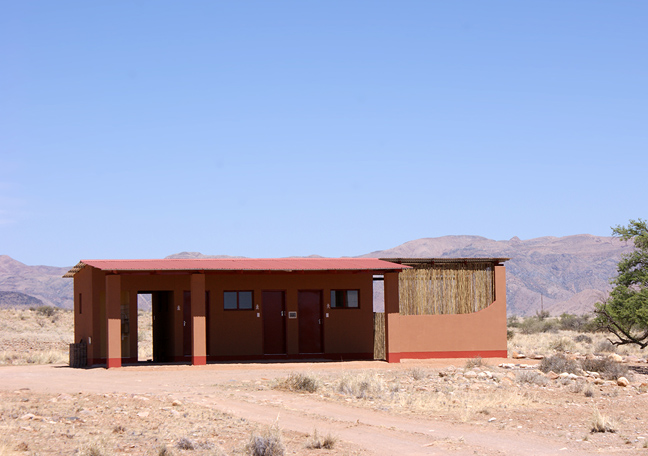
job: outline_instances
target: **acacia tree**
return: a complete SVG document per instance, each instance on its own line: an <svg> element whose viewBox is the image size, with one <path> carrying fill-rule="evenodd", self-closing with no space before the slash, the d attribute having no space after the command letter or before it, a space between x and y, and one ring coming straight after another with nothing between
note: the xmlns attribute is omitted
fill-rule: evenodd
<svg viewBox="0 0 648 456"><path fill-rule="evenodd" d="M610 342L616 345L636 344L643 349L648 345L648 229L646 220L630 220L628 226L619 225L613 228L613 235L626 242L632 240L635 248L631 253L623 255L617 267L618 275L610 281L615 286L605 301L596 304L597 321L601 327L611 332L616 338Z"/></svg>

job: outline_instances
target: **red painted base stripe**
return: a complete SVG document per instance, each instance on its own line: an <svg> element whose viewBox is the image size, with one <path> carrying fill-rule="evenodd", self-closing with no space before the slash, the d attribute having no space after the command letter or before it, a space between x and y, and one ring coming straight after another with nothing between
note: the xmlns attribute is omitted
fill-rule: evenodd
<svg viewBox="0 0 648 456"><path fill-rule="evenodd" d="M207 361L207 357L205 356L193 356L192 359L192 365L206 365Z"/></svg>
<svg viewBox="0 0 648 456"><path fill-rule="evenodd" d="M116 368L121 367L122 363L122 359L120 358L108 358L107 360L106 367L109 368Z"/></svg>
<svg viewBox="0 0 648 456"><path fill-rule="evenodd" d="M445 351L423 352L411 352L389 353L386 360L390 363L395 363L399 362L403 359L421 359L444 358L473 358L479 356L483 358L493 358L498 357L503 358L507 358L507 350L474 350L470 351Z"/></svg>

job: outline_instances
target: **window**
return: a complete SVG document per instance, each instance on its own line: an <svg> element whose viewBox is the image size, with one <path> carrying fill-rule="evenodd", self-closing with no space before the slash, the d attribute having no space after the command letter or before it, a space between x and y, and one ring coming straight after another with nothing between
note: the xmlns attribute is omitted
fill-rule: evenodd
<svg viewBox="0 0 648 456"><path fill-rule="evenodd" d="M82 314L82 309L83 311L82 304L82 293L79 293L78 296L78 301L79 307L78 305L79 313L80 314Z"/></svg>
<svg viewBox="0 0 648 456"><path fill-rule="evenodd" d="M359 308L359 290L331 290L331 308Z"/></svg>
<svg viewBox="0 0 648 456"><path fill-rule="evenodd" d="M249 310L253 309L253 295L252 291L224 291L224 310Z"/></svg>

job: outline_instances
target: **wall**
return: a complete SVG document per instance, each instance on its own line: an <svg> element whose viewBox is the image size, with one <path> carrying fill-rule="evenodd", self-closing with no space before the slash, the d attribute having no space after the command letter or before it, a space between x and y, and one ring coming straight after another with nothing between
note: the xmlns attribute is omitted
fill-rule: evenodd
<svg viewBox="0 0 648 456"><path fill-rule="evenodd" d="M394 307L390 307L391 313L386 313L387 362L397 362L405 358L412 358L491 357L507 357L506 320L506 287L504 266L495 266L495 300L490 306L478 312L467 314L445 315L421 315L411 316L399 315ZM397 287L397 281L390 282L390 292L395 293L392 287Z"/></svg>
<svg viewBox="0 0 648 456"><path fill-rule="evenodd" d="M208 360L231 359L263 359L263 316L262 291L285 291L286 312L297 311L298 290L322 290L324 313L322 321L325 357L338 359L355 358L373 359L373 277L371 273L352 273L344 272L327 274L306 272L280 273L215 273L205 272L205 288L210 297L207 326L209 344L206 355ZM191 357L185 356L183 348L183 292L191 290L191 273L174 274L120 273L120 303L128 313L129 329L126 333L122 324L121 343L122 363L137 362L137 292L173 291L173 309L170 315L171 338L170 355L173 361L192 361ZM75 275L75 310L79 292L83 295L83 314L75 315L75 341L92 337L92 344L88 346L88 365L106 363L107 353L106 273L91 267L85 267ZM330 309L330 289L359 289L360 305L358 309ZM223 291L253 291L254 310L223 310ZM286 357L299 357L298 319L286 319ZM195 337L204 338L204 334Z"/></svg>

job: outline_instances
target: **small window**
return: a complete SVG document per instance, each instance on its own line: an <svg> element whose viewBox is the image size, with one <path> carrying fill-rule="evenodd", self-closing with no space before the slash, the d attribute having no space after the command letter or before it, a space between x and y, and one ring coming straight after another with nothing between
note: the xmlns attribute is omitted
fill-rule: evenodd
<svg viewBox="0 0 648 456"><path fill-rule="evenodd" d="M331 308L359 308L359 290L331 290Z"/></svg>
<svg viewBox="0 0 648 456"><path fill-rule="evenodd" d="M224 291L224 310L249 310L253 309L253 295L252 291Z"/></svg>
<svg viewBox="0 0 648 456"><path fill-rule="evenodd" d="M82 304L82 293L79 293L78 296L78 301L79 307L78 305L79 313L80 314L82 314L82 309L83 311Z"/></svg>

